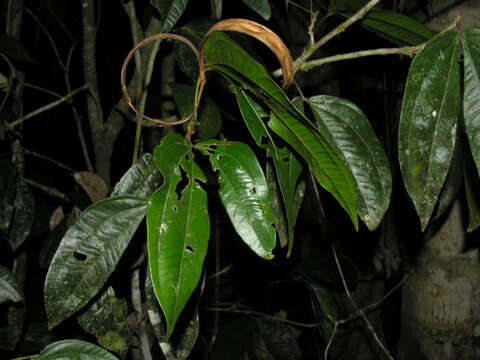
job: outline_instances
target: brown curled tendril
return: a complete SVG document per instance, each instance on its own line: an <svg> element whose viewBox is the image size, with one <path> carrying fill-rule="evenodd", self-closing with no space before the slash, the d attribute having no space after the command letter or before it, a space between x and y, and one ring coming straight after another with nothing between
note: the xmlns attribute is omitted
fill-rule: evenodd
<svg viewBox="0 0 480 360"><path fill-rule="evenodd" d="M176 125L181 124L191 119L195 112L197 111L205 82L205 69L203 61L201 61L200 55L196 47L187 39L179 35L167 33L159 33L146 38L138 43L128 54L125 59L121 69L121 85L124 98L128 105L136 114L149 121L163 125ZM151 42L163 39L181 41L188 46L189 46L196 56L199 67L199 78L197 84L198 88L196 94L194 110L191 114L177 121L169 122L147 116L139 112L132 103L128 93L125 80L127 67L133 55L138 49Z"/></svg>

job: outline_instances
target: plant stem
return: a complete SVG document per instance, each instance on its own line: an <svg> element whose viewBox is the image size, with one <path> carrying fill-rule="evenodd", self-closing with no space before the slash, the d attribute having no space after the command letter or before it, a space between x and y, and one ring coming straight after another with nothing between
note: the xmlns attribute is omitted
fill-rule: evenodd
<svg viewBox="0 0 480 360"><path fill-rule="evenodd" d="M302 55L294 61L294 73L303 66L303 65L311 56L317 50L331 39L344 31L350 26L356 22L364 17L372 8L380 2L380 0L371 0L363 7L356 13L338 26L315 43L311 43L309 47L305 49Z"/></svg>
<svg viewBox="0 0 480 360"><path fill-rule="evenodd" d="M60 191L54 188L46 186L35 181L27 178L23 178L24 181L28 184L46 193L51 196L58 198L64 201L69 201L69 196Z"/></svg>
<svg viewBox="0 0 480 360"><path fill-rule="evenodd" d="M335 55L314 60L305 62L302 66L296 70L301 71L309 71L314 67L318 67L328 63L340 61L345 60L354 59L362 57L382 55L392 55L394 54L412 56L421 50L422 50L425 45L425 43L415 46L411 46L396 48L383 48L368 50L359 51L342 54Z"/></svg>
<svg viewBox="0 0 480 360"><path fill-rule="evenodd" d="M76 172L77 171L68 166L58 161L44 155L38 153L32 150L26 149L25 147L23 148L25 153L42 159L47 161L61 168L67 172L67 173L72 174Z"/></svg>
<svg viewBox="0 0 480 360"><path fill-rule="evenodd" d="M8 125L12 129L15 127L22 124L25 121L31 118L55 107L68 100L81 91L86 90L89 86L86 84L74 90L68 94L57 100L41 107L17 119Z"/></svg>

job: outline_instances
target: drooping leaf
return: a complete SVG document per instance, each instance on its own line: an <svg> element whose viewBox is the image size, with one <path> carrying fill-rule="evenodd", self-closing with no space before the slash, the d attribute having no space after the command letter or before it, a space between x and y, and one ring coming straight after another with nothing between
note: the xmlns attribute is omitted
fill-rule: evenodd
<svg viewBox="0 0 480 360"><path fill-rule="evenodd" d="M290 101L285 94L261 65L250 57L236 44L225 35L219 32L214 32L208 38L204 47L205 62L207 67L213 68L231 80L240 84L258 97L272 110L273 114L269 123L270 128L294 148L307 162L314 172L317 180L327 191L331 192L340 204L347 212L355 226L358 226L355 207L355 197L354 186L349 172L341 160L314 126Z"/></svg>
<svg viewBox="0 0 480 360"><path fill-rule="evenodd" d="M463 176L465 180L465 191L469 213L469 222L467 227L467 231L471 232L477 229L480 225L480 177L477 170L470 151L464 148L463 153L464 155L462 160L463 168Z"/></svg>
<svg viewBox="0 0 480 360"><path fill-rule="evenodd" d="M128 313L127 304L126 300L117 298L113 289L109 287L100 298L89 306L82 314L77 317L77 321L85 331L95 336L99 344L104 348L119 354L121 358L125 358L128 352L130 337L130 330L126 320Z"/></svg>
<svg viewBox="0 0 480 360"><path fill-rule="evenodd" d="M414 204L422 226L423 231L430 218L449 168L455 143L457 119L459 112L459 99L460 93L459 84L458 41L455 31L450 31L440 35L427 44L423 50L415 57L410 67L407 80L399 127L398 150L401 171L406 189Z"/></svg>
<svg viewBox="0 0 480 360"><path fill-rule="evenodd" d="M469 142L471 152L478 171L480 175L480 38L480 30L476 29L468 29L464 32L462 40L464 59L464 84L463 109L466 131Z"/></svg>
<svg viewBox="0 0 480 360"><path fill-rule="evenodd" d="M215 137L220 132L222 125L222 120L219 108L210 98L204 98L198 111L198 116L197 120L199 124L196 131L199 139L207 139ZM194 102L195 90L194 86L187 85L179 83L173 83L168 85L171 88L173 96L180 113L181 117L185 117L192 113L194 109Z"/></svg>
<svg viewBox="0 0 480 360"><path fill-rule="evenodd" d="M220 185L219 194L222 202L237 232L242 239L256 254L265 259L273 259L272 251L275 245L276 235L268 190L264 174L253 151L244 143L236 142L217 142L215 151L213 153L203 150L204 154L208 155L213 168L218 174L218 180ZM205 142L197 144L199 146L209 144Z"/></svg>
<svg viewBox="0 0 480 360"><path fill-rule="evenodd" d="M35 202L33 194L29 186L20 175L17 179L13 216L8 234L8 240L13 250L15 250L24 243L31 231L35 218Z"/></svg>
<svg viewBox="0 0 480 360"><path fill-rule="evenodd" d="M353 176L356 192L356 207L359 215L370 230L374 230L379 224L389 205L392 183L389 165L386 155L368 120L361 110L354 104L347 100L327 95L311 97L308 102L316 119L320 132L345 161Z"/></svg>
<svg viewBox="0 0 480 360"><path fill-rule="evenodd" d="M0 304L4 302L9 300L15 302L23 301L24 299L23 294L14 277L12 273L6 268L0 265Z"/></svg>
<svg viewBox="0 0 480 360"><path fill-rule="evenodd" d="M93 344L83 341L75 339L68 339L55 342L45 347L35 359L36 360L75 360L79 359L84 360L118 360L118 358L102 348Z"/></svg>
<svg viewBox="0 0 480 360"><path fill-rule="evenodd" d="M164 184L152 195L147 211L147 227L149 260L152 282L155 293L165 316L167 325L165 341L168 341L180 314L198 283L202 270L203 261L207 250L210 231L210 226L207 208L207 199L205 191L201 188L200 183L206 181L204 174L194 161L193 154L187 144L185 139L178 134L172 134L163 138L161 144L155 149L154 156L155 163L164 177Z"/></svg>
<svg viewBox="0 0 480 360"><path fill-rule="evenodd" d="M197 81L199 73L197 58L190 48L182 42L175 42L174 49L175 58L180 68L190 79L194 83ZM207 18L201 18L193 21L175 30L175 33L186 38L194 44L198 48L204 36L215 23L215 19Z"/></svg>
<svg viewBox="0 0 480 360"><path fill-rule="evenodd" d="M162 177L155 165L151 154L145 153L139 161L130 167L128 171L124 174L120 180L115 186L111 196L112 197L123 195L130 195L148 198L158 187L161 183Z"/></svg>
<svg viewBox="0 0 480 360"><path fill-rule="evenodd" d="M152 6L156 8L160 12L161 16L161 24L162 22L161 32L168 33L176 24L182 15L186 8L188 4L189 0L150 0Z"/></svg>
<svg viewBox="0 0 480 360"><path fill-rule="evenodd" d="M310 290L315 317L319 325L321 336L324 341L328 342L332 335L334 329L330 319L337 320L340 316L340 310L335 298L333 291L330 290L325 287L312 282L307 282Z"/></svg>
<svg viewBox="0 0 480 360"><path fill-rule="evenodd" d="M105 198L109 190L107 185L101 177L94 173L89 171L83 171L79 172L74 172L73 176L75 180L83 189L89 197L92 203L102 200Z"/></svg>
<svg viewBox="0 0 480 360"><path fill-rule="evenodd" d="M288 235L288 227L283 204L282 197L274 170L274 166L269 162L267 162L266 165L265 175L269 192L270 200L274 222L275 227L279 238L280 247L283 248L287 247L289 242Z"/></svg>
<svg viewBox="0 0 480 360"><path fill-rule="evenodd" d="M122 254L128 245L137 228L144 217L148 202L145 198L128 195L123 195L101 201L91 206L84 211L76 222L66 233L52 261L46 278L44 293L46 310L50 329L55 326L84 306L92 297L96 295L115 268Z"/></svg>
<svg viewBox="0 0 480 360"><path fill-rule="evenodd" d="M259 15L266 20L269 20L271 16L271 9L268 0L242 0L244 4L245 4L249 7Z"/></svg>

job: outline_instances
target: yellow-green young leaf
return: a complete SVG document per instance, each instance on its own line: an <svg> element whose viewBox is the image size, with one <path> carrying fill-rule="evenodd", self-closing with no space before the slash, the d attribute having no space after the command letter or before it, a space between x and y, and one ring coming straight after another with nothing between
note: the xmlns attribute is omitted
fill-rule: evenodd
<svg viewBox="0 0 480 360"><path fill-rule="evenodd" d="M416 55L409 69L399 126L398 153L401 171L406 189L414 204L421 223L422 231L427 226L449 168L455 144L457 119L459 114L459 99L460 95L459 82L458 47L458 39L455 31L449 31L431 40L420 53Z"/></svg>
<svg viewBox="0 0 480 360"><path fill-rule="evenodd" d="M462 40L464 59L464 85L463 108L466 132L469 142L471 152L479 174L480 174L480 38L480 30L476 29L469 29L464 32Z"/></svg>
<svg viewBox="0 0 480 360"><path fill-rule="evenodd" d="M210 226L207 208L207 195L199 184L207 180L195 161L191 149L179 134L170 134L162 139L161 144L154 150L154 159L155 163L164 177L164 184L151 196L147 212L147 234L149 261L152 283L156 295L166 319L167 327L165 341L168 341L180 314L198 283L207 249L210 232Z"/></svg>
<svg viewBox="0 0 480 360"><path fill-rule="evenodd" d="M204 142L197 144L203 153L209 156L213 169L218 171L218 180L220 185L219 194L222 202L230 218L235 229L242 239L256 254L265 259L273 259L272 251L275 245L276 235L268 190L264 174L253 152L246 144L238 142ZM216 150L212 153L204 149L204 145L215 144Z"/></svg>
<svg viewBox="0 0 480 360"><path fill-rule="evenodd" d="M147 204L147 199L128 195L123 195L101 201L87 208L65 235L53 259L46 277L44 288L45 305L50 329L52 328L86 305L99 291L115 268L120 258L145 215Z"/></svg>
<svg viewBox="0 0 480 360"><path fill-rule="evenodd" d="M71 359L94 360L118 360L118 358L114 356L106 350L96 345L84 341L73 339L69 339L67 340L57 341L45 347L35 359L36 360L54 360Z"/></svg>
<svg viewBox="0 0 480 360"><path fill-rule="evenodd" d="M392 180L388 160L380 142L377 138L368 120L361 110L354 104L347 100L327 95L311 97L308 101L316 120L320 132L345 161L352 175L356 191L356 205L359 216L365 223L370 230L374 230L379 224L389 205L392 186Z"/></svg>

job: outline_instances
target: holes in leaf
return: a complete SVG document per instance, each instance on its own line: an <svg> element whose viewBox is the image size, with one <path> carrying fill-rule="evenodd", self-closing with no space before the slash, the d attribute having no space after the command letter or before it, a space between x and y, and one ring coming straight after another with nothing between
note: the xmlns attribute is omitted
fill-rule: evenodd
<svg viewBox="0 0 480 360"><path fill-rule="evenodd" d="M182 196L182 192L189 182L186 172L184 171L182 167L179 167L180 169L182 179L178 182L176 186L175 191L177 195L177 199L180 201Z"/></svg>
<svg viewBox="0 0 480 360"><path fill-rule="evenodd" d="M256 187L252 187L251 190L253 194L256 194L257 192Z"/></svg>
<svg viewBox="0 0 480 360"><path fill-rule="evenodd" d="M172 208L174 212L177 212L177 206L175 205L173 205Z"/></svg>
<svg viewBox="0 0 480 360"><path fill-rule="evenodd" d="M195 252L195 251L192 246L188 245L186 245L185 248L186 251L191 253L194 254Z"/></svg>
<svg viewBox="0 0 480 360"><path fill-rule="evenodd" d="M73 255L76 260L83 262L87 260L87 255L77 251L74 251Z"/></svg>

